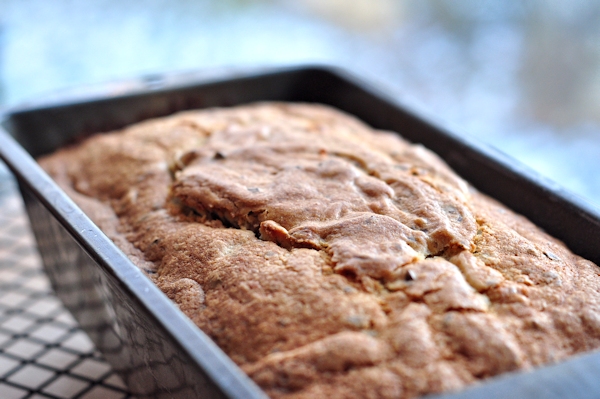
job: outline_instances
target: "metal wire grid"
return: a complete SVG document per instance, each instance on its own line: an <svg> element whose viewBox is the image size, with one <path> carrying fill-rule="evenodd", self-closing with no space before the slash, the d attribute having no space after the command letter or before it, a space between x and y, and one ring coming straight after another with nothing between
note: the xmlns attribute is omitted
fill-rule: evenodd
<svg viewBox="0 0 600 399"><path fill-rule="evenodd" d="M5 173L0 173L0 398L86 398L132 398L121 380L95 349L92 343L52 292L42 268L22 205L13 182Z"/></svg>

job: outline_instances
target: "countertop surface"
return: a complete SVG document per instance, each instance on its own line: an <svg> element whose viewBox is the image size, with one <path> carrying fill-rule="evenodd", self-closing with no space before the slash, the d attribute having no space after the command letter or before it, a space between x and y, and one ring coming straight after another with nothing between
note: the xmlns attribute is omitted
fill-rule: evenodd
<svg viewBox="0 0 600 399"><path fill-rule="evenodd" d="M52 292L47 276L43 272L41 263L17 187L5 168L0 163L0 386L0 399L38 398L59 398L112 399L131 398L119 377L112 372L111 368L96 351L93 344Z"/></svg>

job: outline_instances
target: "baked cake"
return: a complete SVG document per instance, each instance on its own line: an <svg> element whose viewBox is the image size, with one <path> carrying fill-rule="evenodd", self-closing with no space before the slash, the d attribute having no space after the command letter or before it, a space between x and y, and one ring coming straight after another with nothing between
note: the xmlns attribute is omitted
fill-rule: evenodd
<svg viewBox="0 0 600 399"><path fill-rule="evenodd" d="M262 103L238 107L192 111L140 123L116 132L96 136L41 160L41 164L100 227L142 270L272 398L409 398L429 393L455 390L491 376L553 362L600 346L600 268L570 252L565 246L525 219L472 188L426 148L408 143L394 133L376 131L352 117L325 106L306 104Z"/></svg>

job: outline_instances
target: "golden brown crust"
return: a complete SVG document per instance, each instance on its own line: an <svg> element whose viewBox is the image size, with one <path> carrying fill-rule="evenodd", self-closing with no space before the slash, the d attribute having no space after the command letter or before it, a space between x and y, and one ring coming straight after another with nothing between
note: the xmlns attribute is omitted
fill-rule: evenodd
<svg viewBox="0 0 600 399"><path fill-rule="evenodd" d="M117 133L93 137L78 147L63 150L40 162L107 234L143 269L169 297L272 397L299 398L396 398L457 389L467 384L500 373L540 365L600 346L600 280L598 267L578 257L522 217L472 189L433 154L390 133L374 131L353 118L321 105L268 103L232 108L188 112L135 125Z"/></svg>

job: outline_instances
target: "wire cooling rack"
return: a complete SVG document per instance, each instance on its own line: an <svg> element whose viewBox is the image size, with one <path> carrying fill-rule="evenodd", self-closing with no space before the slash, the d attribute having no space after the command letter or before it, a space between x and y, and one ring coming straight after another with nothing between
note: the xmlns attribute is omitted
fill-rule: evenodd
<svg viewBox="0 0 600 399"><path fill-rule="evenodd" d="M12 178L0 164L0 399L41 398L82 399L107 398L132 398L121 380L95 349L93 344L53 293L48 279L43 272L41 263L23 206Z"/></svg>

